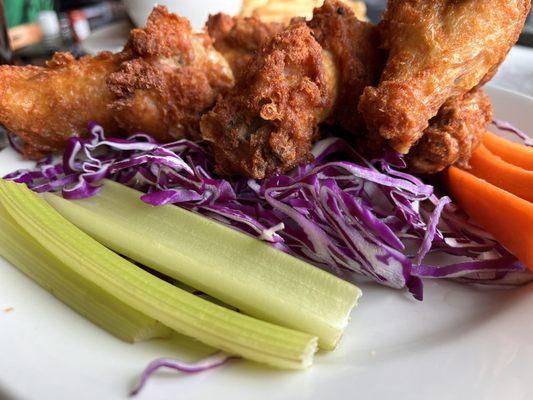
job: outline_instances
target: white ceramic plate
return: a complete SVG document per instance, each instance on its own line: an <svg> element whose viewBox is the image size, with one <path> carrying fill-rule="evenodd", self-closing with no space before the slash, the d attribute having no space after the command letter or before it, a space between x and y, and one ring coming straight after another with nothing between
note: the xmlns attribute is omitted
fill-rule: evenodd
<svg viewBox="0 0 533 400"><path fill-rule="evenodd" d="M531 316L533 286L511 291L483 290L448 282L426 282L425 302L416 302L406 294L373 285L363 286L364 296L338 350L329 354L319 354L312 369L302 372L282 372L245 362L234 362L222 368L198 375L188 376L167 372L158 373L141 394L138 399L270 399L455 399L533 399L531 376L533 368L533 320ZM161 356L172 356L191 361L208 354L212 351L186 338L130 345L121 342L77 315L7 263L0 260L0 399L50 400L65 399L124 399L141 371L149 361ZM525 130L533 127L533 99L495 88L489 90L499 117L509 119ZM24 165L13 153L6 151L0 153L0 175Z"/></svg>

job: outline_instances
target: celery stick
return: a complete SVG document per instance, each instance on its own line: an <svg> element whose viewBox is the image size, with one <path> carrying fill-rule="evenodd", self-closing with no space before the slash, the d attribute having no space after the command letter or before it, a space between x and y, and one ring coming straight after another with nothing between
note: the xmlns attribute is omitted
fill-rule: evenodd
<svg viewBox="0 0 533 400"><path fill-rule="evenodd" d="M26 232L19 228L4 208L0 204L0 255L68 306L94 323L119 338L129 343L158 338L169 337L172 331L157 321L144 315L115 298L70 269L63 263L51 255L47 250L32 239Z"/></svg>
<svg viewBox="0 0 533 400"><path fill-rule="evenodd" d="M152 207L141 202L139 192L111 181L106 181L102 192L93 198L70 202L52 194L46 194L45 199L70 221L108 247L166 275L185 283L233 306L252 316L309 333L318 337L320 347L330 350L334 348L348 323L350 313L361 293L357 287L251 237L209 219L174 206Z"/></svg>
<svg viewBox="0 0 533 400"><path fill-rule="evenodd" d="M12 218L37 242L72 271L83 276L93 284L139 312L159 321L177 332L193 337L208 345L248 359L281 368L300 369L310 366L317 346L317 338L307 334L261 321L214 304L184 291L142 270L105 247L84 233L66 220L41 198L22 185L1 180L0 185L0 202Z"/></svg>

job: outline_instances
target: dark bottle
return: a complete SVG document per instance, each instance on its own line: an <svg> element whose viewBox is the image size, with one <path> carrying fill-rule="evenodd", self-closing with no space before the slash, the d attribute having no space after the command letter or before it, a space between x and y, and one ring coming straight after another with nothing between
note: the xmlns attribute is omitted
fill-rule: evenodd
<svg viewBox="0 0 533 400"><path fill-rule="evenodd" d="M12 53L8 33L7 20L5 12L3 0L0 0L0 64L10 64L12 60Z"/></svg>
<svg viewBox="0 0 533 400"><path fill-rule="evenodd" d="M5 64L10 64L12 59L12 54L7 28L7 21L4 8L3 0L0 0L0 65ZM7 145L7 136L4 128L0 124L0 150L3 150Z"/></svg>

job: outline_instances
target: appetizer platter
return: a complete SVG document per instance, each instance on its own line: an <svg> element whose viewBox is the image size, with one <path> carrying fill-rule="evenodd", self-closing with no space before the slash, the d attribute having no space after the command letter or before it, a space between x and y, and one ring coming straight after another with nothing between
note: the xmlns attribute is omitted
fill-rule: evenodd
<svg viewBox="0 0 533 400"><path fill-rule="evenodd" d="M273 398L351 398L356 388L363 396L426 398L435 386L446 396L498 398L511 389L527 393L525 372L533 352L523 314L533 278L533 141L526 133L533 125L529 112L533 99L486 86L516 41L532 4L528 1L390 1L382 22L377 26L364 21L361 6L335 0L327 0L309 15L292 10L286 18L272 18L265 4L240 16L210 15L204 31L194 31L187 20L157 5L143 28L133 29L123 51L75 59L70 54L56 54L46 67L0 67L0 122L7 131L11 147L0 152L0 208L1 302L17 301L1 310L2 344L12 363L0 366L0 397L47 398L120 398L128 393L144 398L173 398L177 389L188 398L248 398L258 392ZM520 383L495 389L494 375ZM399 387L415 377L420 390ZM454 390L441 377L461 383ZM30 317L30 310L38 305L43 310Z"/></svg>

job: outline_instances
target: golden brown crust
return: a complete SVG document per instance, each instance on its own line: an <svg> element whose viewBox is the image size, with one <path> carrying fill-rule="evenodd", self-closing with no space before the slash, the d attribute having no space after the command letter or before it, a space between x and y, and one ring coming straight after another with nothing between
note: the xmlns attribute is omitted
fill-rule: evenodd
<svg viewBox="0 0 533 400"><path fill-rule="evenodd" d="M473 152L481 142L483 136L492 120L493 114L492 106L489 98L482 90L476 89L462 97L447 101L439 111L438 115L432 119L422 138L411 150L407 157L409 168L417 173L432 174L442 171L447 167L456 164L464 168L468 168L468 163Z"/></svg>
<svg viewBox="0 0 533 400"><path fill-rule="evenodd" d="M335 108L331 114L328 122L338 125L351 132L357 132L365 126L361 115L358 111L358 104L365 87L378 84L384 61L384 54L379 49L380 39L377 27L357 19L351 7L343 2L335 0L326 0L321 8L315 9L313 19L307 23L313 31L318 42L333 55L337 70L338 90Z"/></svg>
<svg viewBox="0 0 533 400"><path fill-rule="evenodd" d="M212 42L208 35L203 33L194 33L188 20L170 13L163 7L156 7L149 18L146 28L133 30L125 52L131 53L131 59L122 63L119 71L110 75L107 82L116 99L110 106L120 127L128 132L137 131L147 132L161 142L170 141L183 137L197 137L199 133L199 121L202 114L214 105L218 95L234 85L233 75L227 63L213 47Z"/></svg>
<svg viewBox="0 0 533 400"><path fill-rule="evenodd" d="M385 47L389 52L389 58L379 86L367 88L361 100L359 108L372 135L386 139L394 148L403 153L407 153L412 145L418 141L429 122L448 99L462 96L485 81L493 74L517 39L531 5L530 0L509 1L505 0L433 0L389 0L389 5L381 26Z"/></svg>
<svg viewBox="0 0 533 400"><path fill-rule="evenodd" d="M80 135L86 133L88 121L98 121L107 131L116 132L117 125L106 107L113 99L113 95L106 87L105 80L108 75L119 68L122 57L105 53L95 57L86 57L76 60L69 53L57 53L45 68L32 66L24 67L0 66L0 123L10 131L19 135L24 142L23 152L27 158L37 159L46 154L63 148L67 139L72 135Z"/></svg>
<svg viewBox="0 0 533 400"><path fill-rule="evenodd" d="M125 49L132 51L135 57L174 57L178 54L188 62L193 55L193 50L191 42L192 31L192 27L189 21L185 18L169 12L167 8L163 6L156 6L151 13L148 19L146 27L141 29L133 29L130 33L130 37Z"/></svg>
<svg viewBox="0 0 533 400"><path fill-rule="evenodd" d="M237 81L244 75L247 65L259 49L277 34L281 32L286 26L280 23L266 23L254 17L232 17L222 13L210 16L206 25L209 35L212 39L215 47L222 55L230 65Z"/></svg>
<svg viewBox="0 0 533 400"><path fill-rule="evenodd" d="M318 133L317 125L320 115L332 105L323 62L323 51L310 30L304 23L295 23L278 35L262 48L253 61L247 74L228 95L220 99L214 109L202 118L201 126L203 138L212 144L217 162L217 172L226 175L240 174L259 179L288 170L299 164L311 160L311 146Z"/></svg>

